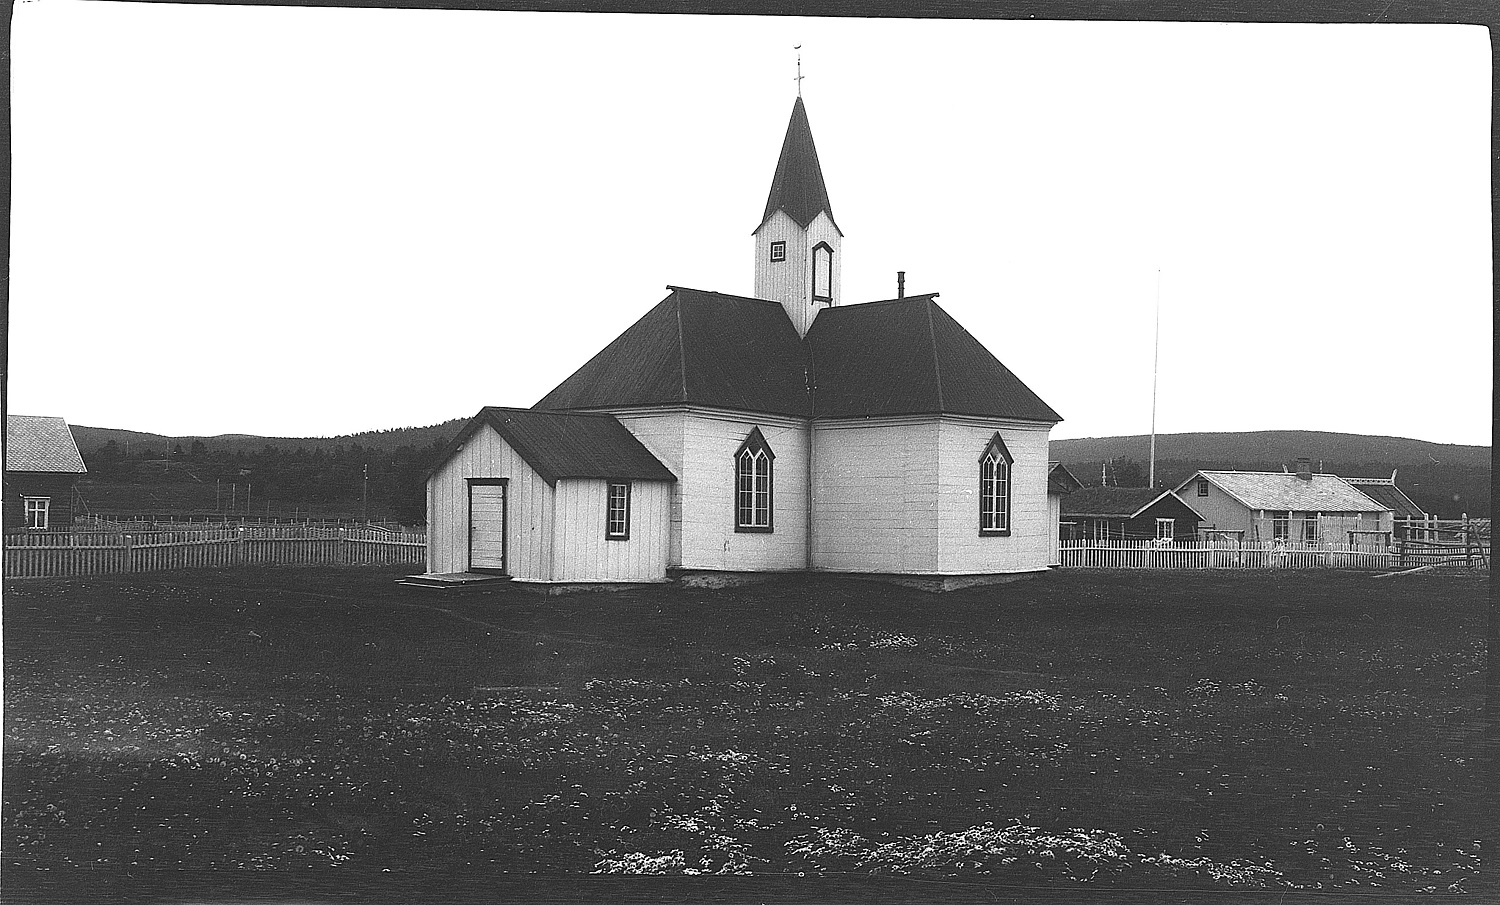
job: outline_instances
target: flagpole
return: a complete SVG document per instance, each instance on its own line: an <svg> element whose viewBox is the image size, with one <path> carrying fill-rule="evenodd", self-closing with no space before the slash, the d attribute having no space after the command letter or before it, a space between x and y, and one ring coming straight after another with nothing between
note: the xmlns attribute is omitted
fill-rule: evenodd
<svg viewBox="0 0 1500 905"><path fill-rule="evenodd" d="M1158 267L1157 277L1154 329L1153 360L1153 375L1148 484L1150 488L1155 488L1154 472L1156 444L1156 419L1159 349L1160 292L1161 272Z"/></svg>

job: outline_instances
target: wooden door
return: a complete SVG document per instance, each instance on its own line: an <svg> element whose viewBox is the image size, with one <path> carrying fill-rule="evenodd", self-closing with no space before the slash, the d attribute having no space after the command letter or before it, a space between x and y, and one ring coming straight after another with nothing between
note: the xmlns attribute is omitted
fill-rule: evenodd
<svg viewBox="0 0 1500 905"><path fill-rule="evenodd" d="M504 573L506 569L505 552L506 484L502 481L482 482L477 480L469 483L470 538L469 551L469 571Z"/></svg>

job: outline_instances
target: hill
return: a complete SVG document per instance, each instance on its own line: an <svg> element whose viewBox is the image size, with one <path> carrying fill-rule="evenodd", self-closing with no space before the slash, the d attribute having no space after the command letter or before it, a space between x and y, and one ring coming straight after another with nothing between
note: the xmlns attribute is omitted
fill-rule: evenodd
<svg viewBox="0 0 1500 905"><path fill-rule="evenodd" d="M1389 477L1395 469L1399 486L1423 508L1445 518L1490 516L1491 488L1491 447L1443 444L1407 438L1310 431L1259 431L1167 434L1157 435L1157 484L1175 485L1199 469L1230 469L1250 471L1294 470L1299 456L1311 459L1315 469L1344 476ZM1050 458L1063 463L1087 484L1098 484L1104 463L1113 463L1110 472L1123 485L1144 485L1150 450L1149 435L1054 440L1050 445Z"/></svg>
<svg viewBox="0 0 1500 905"><path fill-rule="evenodd" d="M179 444L186 450L197 440L210 451L230 454L259 452L269 445L291 452L300 447L310 453L320 449L329 452L339 447L357 446L389 453L403 446L426 446L451 439L467 419L457 418L427 426L397 428L326 437L269 437L245 434L227 434L212 436L171 436L114 428L71 425L75 441L86 458L114 441L123 453L134 455L139 450L168 455Z"/></svg>

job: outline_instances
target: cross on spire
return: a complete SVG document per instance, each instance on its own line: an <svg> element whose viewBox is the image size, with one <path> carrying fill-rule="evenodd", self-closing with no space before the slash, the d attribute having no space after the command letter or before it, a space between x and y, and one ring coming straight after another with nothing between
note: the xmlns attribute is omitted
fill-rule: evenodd
<svg viewBox="0 0 1500 905"><path fill-rule="evenodd" d="M801 95L801 82L804 78L801 73L801 66L800 51L801 45L796 45L793 49L797 51L797 75L795 79L797 86L797 94L799 98Z"/></svg>

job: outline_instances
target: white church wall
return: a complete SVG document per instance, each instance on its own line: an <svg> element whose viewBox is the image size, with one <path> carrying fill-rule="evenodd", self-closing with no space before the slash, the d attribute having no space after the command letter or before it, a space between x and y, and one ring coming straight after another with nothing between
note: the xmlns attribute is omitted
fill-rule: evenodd
<svg viewBox="0 0 1500 905"><path fill-rule="evenodd" d="M507 572L517 580L545 581L551 576L553 490L491 427L485 426L475 432L457 452L428 481L428 573L465 572L469 567L469 501L468 478L507 478L505 551Z"/></svg>
<svg viewBox="0 0 1500 905"><path fill-rule="evenodd" d="M614 412L617 419L660 461L680 480L670 486L669 536L666 562L668 567L679 567L682 562L682 497L687 484L683 470L684 430L685 411L681 409L667 410L631 410Z"/></svg>
<svg viewBox="0 0 1500 905"><path fill-rule="evenodd" d="M931 454L938 444L938 423L935 417L918 419L819 423L814 430L814 467L813 568L821 570L878 573L930 573L937 570L937 524L938 459Z"/></svg>
<svg viewBox="0 0 1500 905"><path fill-rule="evenodd" d="M671 483L661 481L631 481L628 539L606 539L607 481L600 479L559 479L555 488L552 548L555 554L551 580L561 582L600 582L663 581L666 577L671 505Z"/></svg>
<svg viewBox="0 0 1500 905"><path fill-rule="evenodd" d="M678 474L681 500L679 528L680 564L682 568L739 571L774 571L806 568L807 492L807 428L799 418L692 410L683 415L683 443ZM773 531L768 533L735 532L735 454L753 427L758 427L775 456L773 470ZM664 457L663 462L673 468L673 460Z"/></svg>
<svg viewBox="0 0 1500 905"><path fill-rule="evenodd" d="M942 419L937 446L940 489L938 555L938 572L946 574L1025 572L1045 569L1049 560L1047 482L1049 425L1020 422L997 422L947 416ZM998 430L1014 458L1011 476L1011 533L1007 536L980 536L979 531L979 460L989 440Z"/></svg>

